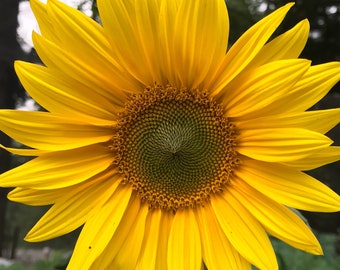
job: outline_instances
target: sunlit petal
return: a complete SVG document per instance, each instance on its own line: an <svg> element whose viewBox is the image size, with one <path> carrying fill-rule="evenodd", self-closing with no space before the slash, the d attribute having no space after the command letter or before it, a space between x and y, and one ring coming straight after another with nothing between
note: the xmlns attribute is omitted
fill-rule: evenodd
<svg viewBox="0 0 340 270"><path fill-rule="evenodd" d="M259 52L282 21L284 17L293 4L291 3L277 10L257 23L241 36L228 52L214 77L215 80L208 86L210 89L214 89L214 93L217 93L221 90L245 68L257 54Z"/></svg>
<svg viewBox="0 0 340 270"><path fill-rule="evenodd" d="M199 269L201 265L201 250L199 230L196 219L192 211L178 211L175 215L172 225L169 237L168 252L168 269L171 270L192 270Z"/></svg>
<svg viewBox="0 0 340 270"><path fill-rule="evenodd" d="M8 171L0 175L0 182L3 187L9 187L14 186L46 190L67 187L82 182L103 171L109 167L113 161L110 151L105 147L97 145L71 150L47 153L36 158L28 162L23 165Z"/></svg>

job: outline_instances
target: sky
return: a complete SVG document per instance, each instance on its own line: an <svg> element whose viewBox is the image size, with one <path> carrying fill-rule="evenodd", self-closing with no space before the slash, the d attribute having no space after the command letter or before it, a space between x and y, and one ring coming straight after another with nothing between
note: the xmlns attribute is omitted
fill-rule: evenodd
<svg viewBox="0 0 340 270"><path fill-rule="evenodd" d="M31 9L30 8L29 1L23 1L19 3L19 7L18 22L19 22L18 33L19 37L23 40L22 47L25 51L29 52L33 45L32 46L32 41L31 37L32 33L33 30L39 32L38 26ZM80 2L83 2L83 0L59 0L71 6L76 7L78 6ZM41 1L45 3L46 3L47 0L39 0ZM83 8L86 9L86 6ZM90 12L90 9L87 11ZM89 16L92 14L88 14Z"/></svg>

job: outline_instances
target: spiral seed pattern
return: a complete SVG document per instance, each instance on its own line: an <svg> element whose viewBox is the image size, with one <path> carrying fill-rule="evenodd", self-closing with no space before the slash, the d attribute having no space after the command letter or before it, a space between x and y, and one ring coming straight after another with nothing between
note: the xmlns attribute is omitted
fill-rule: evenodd
<svg viewBox="0 0 340 270"><path fill-rule="evenodd" d="M235 139L237 134L235 126L225 117L222 109L208 95L197 90L190 90L156 86L157 87L147 89L144 94L134 96L127 104L126 109L121 114L112 145L116 153L116 164L123 175L123 183L129 183L138 193L143 201L147 202L150 208L160 208L174 211L182 207L194 207L207 201L213 193L222 192L225 187L230 180L234 169L238 162L237 154L235 150Z"/></svg>

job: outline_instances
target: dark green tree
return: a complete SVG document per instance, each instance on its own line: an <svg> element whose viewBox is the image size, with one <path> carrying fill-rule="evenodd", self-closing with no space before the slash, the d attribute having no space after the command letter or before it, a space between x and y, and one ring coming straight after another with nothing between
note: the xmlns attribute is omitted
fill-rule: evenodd
<svg viewBox="0 0 340 270"><path fill-rule="evenodd" d="M2 0L0 3L0 108L15 108L16 98L18 97L21 90L13 67L13 62L15 59L22 58L23 53L17 41L17 35L16 31L18 23L17 19L19 0ZM2 250L4 245L5 215L7 202L7 198L6 198L8 190L0 188L0 257L2 254ZM10 154L0 148L0 173L6 171L11 168ZM10 139L4 134L0 132L0 143L4 145L10 145Z"/></svg>

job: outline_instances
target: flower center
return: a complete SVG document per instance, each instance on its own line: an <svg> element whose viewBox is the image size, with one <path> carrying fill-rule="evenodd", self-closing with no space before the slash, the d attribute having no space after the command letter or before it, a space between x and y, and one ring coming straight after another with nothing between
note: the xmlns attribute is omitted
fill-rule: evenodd
<svg viewBox="0 0 340 270"><path fill-rule="evenodd" d="M125 109L120 115L119 123L113 141L113 147L116 151L116 163L124 178L122 183L129 183L138 193L143 201L147 202L150 208L160 208L175 211L179 208L186 207L194 207L203 203L210 198L211 194L221 192L230 179L234 169L238 162L235 146L236 128L228 119L223 116L223 110L208 95L197 90L181 90L171 87L156 87L146 89L144 94L133 96L127 104Z"/></svg>

